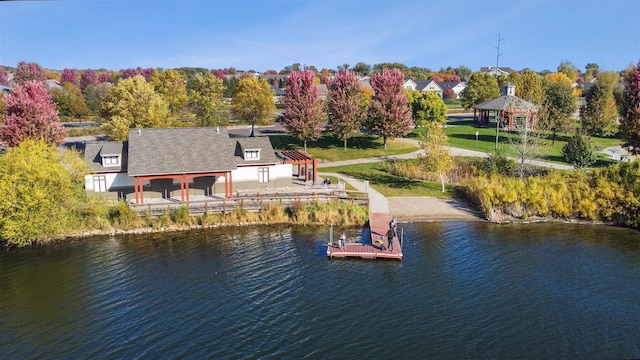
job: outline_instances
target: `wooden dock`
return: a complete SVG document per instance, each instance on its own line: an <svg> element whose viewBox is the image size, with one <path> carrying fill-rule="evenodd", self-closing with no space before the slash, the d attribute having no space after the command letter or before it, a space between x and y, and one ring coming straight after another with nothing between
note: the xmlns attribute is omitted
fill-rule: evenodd
<svg viewBox="0 0 640 360"><path fill-rule="evenodd" d="M403 255L400 240L400 234L396 227L396 236L393 240L393 250L386 249L388 242L386 235L389 228L389 224L392 219L391 214L385 213L370 213L369 225L370 229L370 235L371 242L367 243L346 243L345 247L339 248L337 239L331 241L327 248L327 257L332 258L337 257L341 258L348 257L354 257L370 259L393 259L402 260Z"/></svg>

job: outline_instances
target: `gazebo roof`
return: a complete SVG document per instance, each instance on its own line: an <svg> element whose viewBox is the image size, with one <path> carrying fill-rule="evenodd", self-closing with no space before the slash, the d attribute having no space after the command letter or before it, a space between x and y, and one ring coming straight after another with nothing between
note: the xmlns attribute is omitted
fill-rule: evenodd
<svg viewBox="0 0 640 360"><path fill-rule="evenodd" d="M536 110L539 108L534 104L518 97L510 95L504 95L506 96L501 96L480 104L476 105L472 108L480 110L500 110L504 111L523 110Z"/></svg>

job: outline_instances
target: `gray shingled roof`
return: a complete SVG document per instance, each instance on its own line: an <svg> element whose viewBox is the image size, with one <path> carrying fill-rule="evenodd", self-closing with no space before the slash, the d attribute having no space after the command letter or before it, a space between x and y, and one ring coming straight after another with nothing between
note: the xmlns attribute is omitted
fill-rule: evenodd
<svg viewBox="0 0 640 360"><path fill-rule="evenodd" d="M200 173L222 171L230 171L236 169L237 160L234 158L234 154L236 141L229 138L227 129L223 127L194 127L192 128L145 129L131 129L129 135L129 154L128 173L132 176L191 173Z"/></svg>
<svg viewBox="0 0 640 360"><path fill-rule="evenodd" d="M84 149L84 156L87 161L89 161L97 173L112 172L121 172L127 170L127 143L108 141L100 141L96 142L86 142ZM116 166L102 167L102 156L107 156L109 155L113 156L116 155L120 155L121 162L120 166Z"/></svg>
<svg viewBox="0 0 640 360"><path fill-rule="evenodd" d="M271 143L268 137L249 137L247 138L237 138L237 144L235 153L237 165L245 165L268 164L274 164L279 162ZM244 160L244 150L248 149L260 149L260 160Z"/></svg>
<svg viewBox="0 0 640 360"><path fill-rule="evenodd" d="M537 110L537 106L534 104L525 100L515 96L508 95L506 96L501 96L480 104L473 106L474 109L485 110Z"/></svg>

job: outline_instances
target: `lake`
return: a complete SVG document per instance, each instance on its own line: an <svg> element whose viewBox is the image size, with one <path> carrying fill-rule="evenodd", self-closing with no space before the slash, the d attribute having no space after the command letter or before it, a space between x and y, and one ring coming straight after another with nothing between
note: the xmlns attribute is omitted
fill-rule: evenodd
<svg viewBox="0 0 640 360"><path fill-rule="evenodd" d="M499 225L480 222L399 223L404 233L404 260L327 259L325 246L328 228L275 226L246 227L137 236L98 237L0 253L0 359L202 359L417 359L506 358L529 359L552 358L640 358L640 231L596 225L544 224ZM361 228L347 231L351 242L364 236Z"/></svg>

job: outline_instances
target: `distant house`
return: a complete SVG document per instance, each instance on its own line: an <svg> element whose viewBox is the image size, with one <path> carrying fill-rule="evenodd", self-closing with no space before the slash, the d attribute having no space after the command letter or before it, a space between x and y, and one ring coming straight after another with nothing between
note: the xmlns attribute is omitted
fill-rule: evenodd
<svg viewBox="0 0 640 360"><path fill-rule="evenodd" d="M166 198L179 199L183 202L190 201L195 196L206 196L231 197L235 190L291 186L292 176L292 165L283 163L277 157L268 137L230 138L227 129L223 127L195 127L191 128L152 129L131 129L129 135L129 141L124 143L112 142L95 142L85 144L85 157L93 166L95 173L85 176L85 188L88 194L99 193L110 199L126 199L141 205L147 198Z"/></svg>
<svg viewBox="0 0 640 360"><path fill-rule="evenodd" d="M328 88L326 84L315 84L315 86L318 91L318 95L321 100L326 100L328 93Z"/></svg>
<svg viewBox="0 0 640 360"><path fill-rule="evenodd" d="M464 82L459 81L457 82L439 82L437 83L442 90L443 94L447 89L451 89L455 95L456 99L460 98L460 94L467 86L468 85Z"/></svg>
<svg viewBox="0 0 640 360"><path fill-rule="evenodd" d="M436 92L442 98L443 89L438 85L438 83L432 80L415 80L409 79L405 81L403 87L407 90L412 90L419 91L423 94L427 92L432 91Z"/></svg>
<svg viewBox="0 0 640 360"><path fill-rule="evenodd" d="M509 67L497 67L499 68L491 67L481 67L480 71L481 73L490 74L495 76L502 75L507 76L511 73L515 72L515 70L514 70Z"/></svg>
<svg viewBox="0 0 640 360"><path fill-rule="evenodd" d="M286 96L286 92L280 88L275 85L271 84L270 87L274 94L274 100L277 106L278 105L280 104L280 100Z"/></svg>

